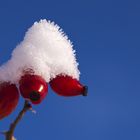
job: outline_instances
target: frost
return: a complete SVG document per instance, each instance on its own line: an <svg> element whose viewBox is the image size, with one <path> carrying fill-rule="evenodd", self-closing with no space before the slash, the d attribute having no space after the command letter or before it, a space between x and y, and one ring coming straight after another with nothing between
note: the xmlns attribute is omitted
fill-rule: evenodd
<svg viewBox="0 0 140 140"><path fill-rule="evenodd" d="M13 50L11 59L0 67L0 81L9 81L13 83L17 83L22 75L24 74L24 71L31 69L35 72L33 73L40 75L48 82L53 78L60 74L72 76L74 78L79 79L79 75L80 73L78 69L78 64L76 61L75 54L75 50L73 50L73 45L65 34L60 27L53 22L52 22L45 20L40 20L39 22L35 22L31 28L29 28L25 35L24 40Z"/></svg>

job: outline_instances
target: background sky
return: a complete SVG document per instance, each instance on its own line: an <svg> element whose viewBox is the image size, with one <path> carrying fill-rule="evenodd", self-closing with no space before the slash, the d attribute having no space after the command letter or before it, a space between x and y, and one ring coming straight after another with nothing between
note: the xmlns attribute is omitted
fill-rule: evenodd
<svg viewBox="0 0 140 140"><path fill-rule="evenodd" d="M27 113L16 129L15 135L18 140L140 140L140 57L140 1L136 0L69 0L71 1L61 0L57 1L51 0L26 0L22 1L16 0L0 0L0 64L2 64L9 59L12 51L15 47L23 38L26 31L36 20L45 19L45 18L56 22L67 34L73 43L77 54L77 59L80 64L79 68L81 72L81 76L80 81L89 86L89 93L87 97L77 96L79 97L66 98L58 96L49 89L49 93L46 99L39 105L33 107L37 112L36 116L30 112ZM22 98L15 112L4 120L0 121L0 131L7 130L10 122L14 119L17 114L22 107L23 100ZM0 140L4 140L4 136L0 135Z"/></svg>

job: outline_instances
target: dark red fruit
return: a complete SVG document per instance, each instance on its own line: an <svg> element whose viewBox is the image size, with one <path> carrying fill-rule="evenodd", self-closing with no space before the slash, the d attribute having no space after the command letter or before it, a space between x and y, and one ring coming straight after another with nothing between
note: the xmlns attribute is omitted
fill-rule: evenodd
<svg viewBox="0 0 140 140"><path fill-rule="evenodd" d="M22 76L19 82L19 88L22 96L26 99L30 100L33 104L37 104L41 103L42 100L46 97L48 90L48 86L46 82L41 76L37 75L24 74L26 75Z"/></svg>
<svg viewBox="0 0 140 140"><path fill-rule="evenodd" d="M57 76L57 77L51 80L50 85L53 90L58 94L64 96L75 96L80 95L87 96L87 86L84 86L81 84L80 83L77 79L73 79L72 77L68 76Z"/></svg>
<svg viewBox="0 0 140 140"><path fill-rule="evenodd" d="M16 86L17 85L12 84L8 82L3 82L5 83L1 83L0 86L0 120L6 117L12 113L16 107L18 103L19 99L19 95L18 90Z"/></svg>

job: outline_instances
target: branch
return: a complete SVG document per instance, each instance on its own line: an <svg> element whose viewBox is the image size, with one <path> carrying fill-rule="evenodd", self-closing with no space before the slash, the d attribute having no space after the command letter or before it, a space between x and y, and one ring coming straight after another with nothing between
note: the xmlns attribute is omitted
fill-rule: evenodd
<svg viewBox="0 0 140 140"><path fill-rule="evenodd" d="M19 113L17 117L14 121L15 122L11 123L9 130L7 132L3 133L5 136L6 140L15 140L14 136L14 132L16 127L19 122L23 117L26 112L31 109L32 109L32 108L31 104L27 101L25 101L23 108Z"/></svg>

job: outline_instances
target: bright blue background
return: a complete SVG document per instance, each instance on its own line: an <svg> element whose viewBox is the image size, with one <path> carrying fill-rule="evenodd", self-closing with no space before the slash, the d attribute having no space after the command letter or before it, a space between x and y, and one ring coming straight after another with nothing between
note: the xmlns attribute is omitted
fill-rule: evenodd
<svg viewBox="0 0 140 140"><path fill-rule="evenodd" d="M44 18L52 20L59 24L68 35L73 42L77 53L77 58L80 64L81 78L81 82L89 86L89 93L88 97L82 97L82 96L70 98L59 97L49 89L49 93L46 99L39 106L35 106L34 109L37 110L36 116L29 111L17 127L15 135L18 140L140 140L140 57L140 1L136 0L72 0L68 1L64 0L60 0L56 1L52 0L26 0L22 1L16 0L0 0L0 64L8 60L13 49L23 38L26 30L32 25L34 21ZM0 122L0 131L8 129L8 125L15 117L22 106L23 101L22 98L17 109L12 115ZM0 139L2 140L5 138L0 135Z"/></svg>

